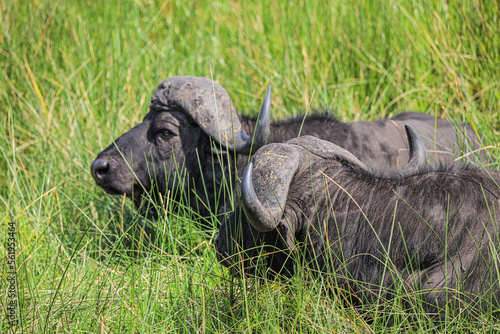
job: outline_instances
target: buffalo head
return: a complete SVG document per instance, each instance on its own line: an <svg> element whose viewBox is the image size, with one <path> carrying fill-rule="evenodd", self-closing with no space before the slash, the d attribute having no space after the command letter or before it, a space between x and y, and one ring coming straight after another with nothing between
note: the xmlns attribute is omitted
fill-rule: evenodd
<svg viewBox="0 0 500 334"><path fill-rule="evenodd" d="M175 203L182 200L197 208L201 216L208 216L215 201L214 197L222 180L230 171L232 154L248 154L266 143L269 133L270 109L270 86L268 89L254 133L250 136L245 133L235 108L224 88L211 80L201 77L178 76L167 79L160 84L152 97L148 113L141 123L122 135L98 155L91 165L91 171L96 183L110 194L125 194L132 199L137 209L149 218L157 218L157 208L151 203L161 203L164 197L168 195L170 201Z"/></svg>
<svg viewBox="0 0 500 334"><path fill-rule="evenodd" d="M315 197L313 188L322 175L309 174L311 166L327 164L329 169L346 170L352 171L356 175L370 175L375 172L348 151L335 144L309 136L293 139L284 144L272 143L261 148L252 158L245 170L242 179L240 204L235 211L221 226L215 240L217 245L217 256L222 264L233 269L243 269L253 273L258 262L267 261L266 266L276 273L287 275L293 272L293 265L290 261L289 250L296 248L295 242L297 236L305 227L301 226L302 215L313 218L316 208L315 203L306 203L302 200L295 201L295 197L304 197L307 202ZM409 150L409 161L401 171L393 171L398 175L406 175L419 172L427 168L427 156L424 142L411 126L406 126ZM296 183L303 182L302 186L295 185L295 191L301 187L300 193L289 194L292 181Z"/></svg>

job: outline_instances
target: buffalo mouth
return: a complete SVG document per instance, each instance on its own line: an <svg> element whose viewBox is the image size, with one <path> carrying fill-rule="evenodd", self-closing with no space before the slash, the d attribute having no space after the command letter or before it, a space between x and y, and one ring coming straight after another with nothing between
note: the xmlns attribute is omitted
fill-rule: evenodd
<svg viewBox="0 0 500 334"><path fill-rule="evenodd" d="M144 197L145 192L138 190L139 186L133 187L134 190L126 189L107 184L101 184L99 185L107 194L114 195L118 195L125 196L131 200L134 204L135 208L141 212L145 217L149 218L153 218L157 216L156 211L157 211L155 205L151 203L148 206L148 202L152 202L145 195Z"/></svg>
<svg viewBox="0 0 500 334"><path fill-rule="evenodd" d="M97 181L96 179L96 185L97 185L104 190L107 194L114 195L124 195L124 194L129 198L133 200L138 194L137 195L136 193L134 197L134 192L137 193L137 191L133 191L132 189L136 190L136 186L132 187L122 184L114 182L108 182L111 180Z"/></svg>
<svg viewBox="0 0 500 334"><path fill-rule="evenodd" d="M111 195L124 195L124 193L127 197L132 198L132 196L130 192L124 191L120 189L118 189L112 186L106 185L102 185L98 184L105 192Z"/></svg>
<svg viewBox="0 0 500 334"><path fill-rule="evenodd" d="M133 202L135 207L143 217L150 219L158 219L158 210L156 206L157 204L153 199L155 196L147 189L140 185L140 182L135 182L130 186L115 182L109 179L105 180L96 180L96 184L106 192L107 194L125 196Z"/></svg>
<svg viewBox="0 0 500 334"><path fill-rule="evenodd" d="M117 164L113 156L102 156L99 154L97 158L91 163L91 173L96 185L102 188L107 193L111 195L121 195L126 194L128 198L133 198L133 192L140 188L139 182L134 175L134 172L129 170L123 166Z"/></svg>

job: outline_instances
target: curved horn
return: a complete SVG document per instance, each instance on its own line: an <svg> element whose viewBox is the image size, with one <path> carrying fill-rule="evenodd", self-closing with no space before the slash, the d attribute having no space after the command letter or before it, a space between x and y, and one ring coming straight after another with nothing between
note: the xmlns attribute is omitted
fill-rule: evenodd
<svg viewBox="0 0 500 334"><path fill-rule="evenodd" d="M409 146L409 159L407 164L402 171L406 172L415 172L419 170L427 164L426 149L422 139L411 125L405 125L405 129L407 134Z"/></svg>
<svg viewBox="0 0 500 334"><path fill-rule="evenodd" d="M256 164L255 173L253 171L253 161L246 168L243 175L241 187L242 199L242 204L246 217L254 228L261 232L268 232L275 229L282 216L286 201L291 180L297 170L299 163L299 155L293 146L285 144L270 144L261 149L253 158Z"/></svg>
<svg viewBox="0 0 500 334"><path fill-rule="evenodd" d="M287 144L291 144L302 147L311 153L324 159L335 160L345 166L369 172L369 168L351 153L345 149L333 143L310 136L305 136L293 139L287 142Z"/></svg>
<svg viewBox="0 0 500 334"><path fill-rule="evenodd" d="M256 152L258 149L266 144L270 133L270 123L271 101L271 87L269 84L263 103L259 116L258 121L252 134L246 141L246 142L237 146L232 149L228 147L230 149L242 154L250 155L251 151Z"/></svg>
<svg viewBox="0 0 500 334"><path fill-rule="evenodd" d="M243 176L241 188L243 208L246 216L251 225L259 231L264 232L268 232L276 228L279 218L274 215L267 209L264 206L259 200L255 192L252 181L252 174L253 164L251 161L245 169Z"/></svg>
<svg viewBox="0 0 500 334"><path fill-rule="evenodd" d="M150 108L166 111L178 111L183 113L193 120L214 140L226 149L235 151L244 154L249 154L251 149L255 151L266 143L269 134L270 118L270 99L271 92L269 87L266 96L259 120L253 135L249 137L243 130L236 110L229 96L224 88L210 79L204 77L182 76L177 76L165 80L158 86L151 100ZM252 146L252 140L255 139Z"/></svg>

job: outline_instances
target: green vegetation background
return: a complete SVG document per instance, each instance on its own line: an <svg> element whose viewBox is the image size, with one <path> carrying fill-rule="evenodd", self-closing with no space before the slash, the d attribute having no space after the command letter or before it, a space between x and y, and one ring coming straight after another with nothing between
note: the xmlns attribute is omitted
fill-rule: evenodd
<svg viewBox="0 0 500 334"><path fill-rule="evenodd" d="M405 110L419 110L439 117L468 122L485 138L484 146L497 158L500 100L500 6L498 0L444 1L374 1L368 0L346 1L196 1L110 0L106 1L0 0L0 310L7 315L7 254L5 238L9 221L16 222L20 325L12 329L0 314L0 332L216 332L358 332L447 330L451 332L499 330L491 313L471 320L452 313L438 325L425 314L410 315L400 312L396 304L356 309L339 300L327 282L304 274L285 282L233 278L216 261L212 239L215 232L198 230L187 212L162 217L156 227L163 237L153 245L134 228L138 219L128 201L107 195L95 185L88 169L93 158L117 136L139 122L147 111L149 98L160 81L174 75L209 76L226 88L241 114L256 115L267 85L273 85L273 119L278 119L326 108L343 121L369 120L391 116ZM397 319L394 327L385 328L389 314Z"/></svg>

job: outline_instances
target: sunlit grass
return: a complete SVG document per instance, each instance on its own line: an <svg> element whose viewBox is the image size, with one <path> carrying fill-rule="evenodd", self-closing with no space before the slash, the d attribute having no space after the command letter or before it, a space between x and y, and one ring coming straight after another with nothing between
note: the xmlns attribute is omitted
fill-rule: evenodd
<svg viewBox="0 0 500 334"><path fill-rule="evenodd" d="M165 213L152 225L157 239L151 242L141 228L143 223L127 199L108 196L94 184L88 168L96 154L145 115L151 94L160 81L173 75L195 75L212 77L225 87L242 115L256 115L268 84L273 85L272 118L277 119L318 109L328 109L342 121L371 120L407 110L416 110L472 124L493 156L497 157L500 101L500 48L498 2L408 1L325 1L224 2L127 0L99 2L81 1L12 1L0 3L0 232L4 236L9 221L16 221L21 323L18 332L171 332L317 332L426 331L436 326L427 316L407 317L402 313L397 326L387 329L383 321L373 320L379 311L368 306L361 310L345 303L329 281L323 281L304 271L289 281L244 280L232 277L217 261L212 240L214 230L199 230L189 210ZM445 326L450 333L481 329L469 319L451 314ZM6 301L5 265L2 261L0 300ZM486 324L495 322L491 314L481 315ZM0 322L0 332L8 331L8 323ZM6 257L6 249L2 239L0 255ZM389 308L399 313L396 301Z"/></svg>

